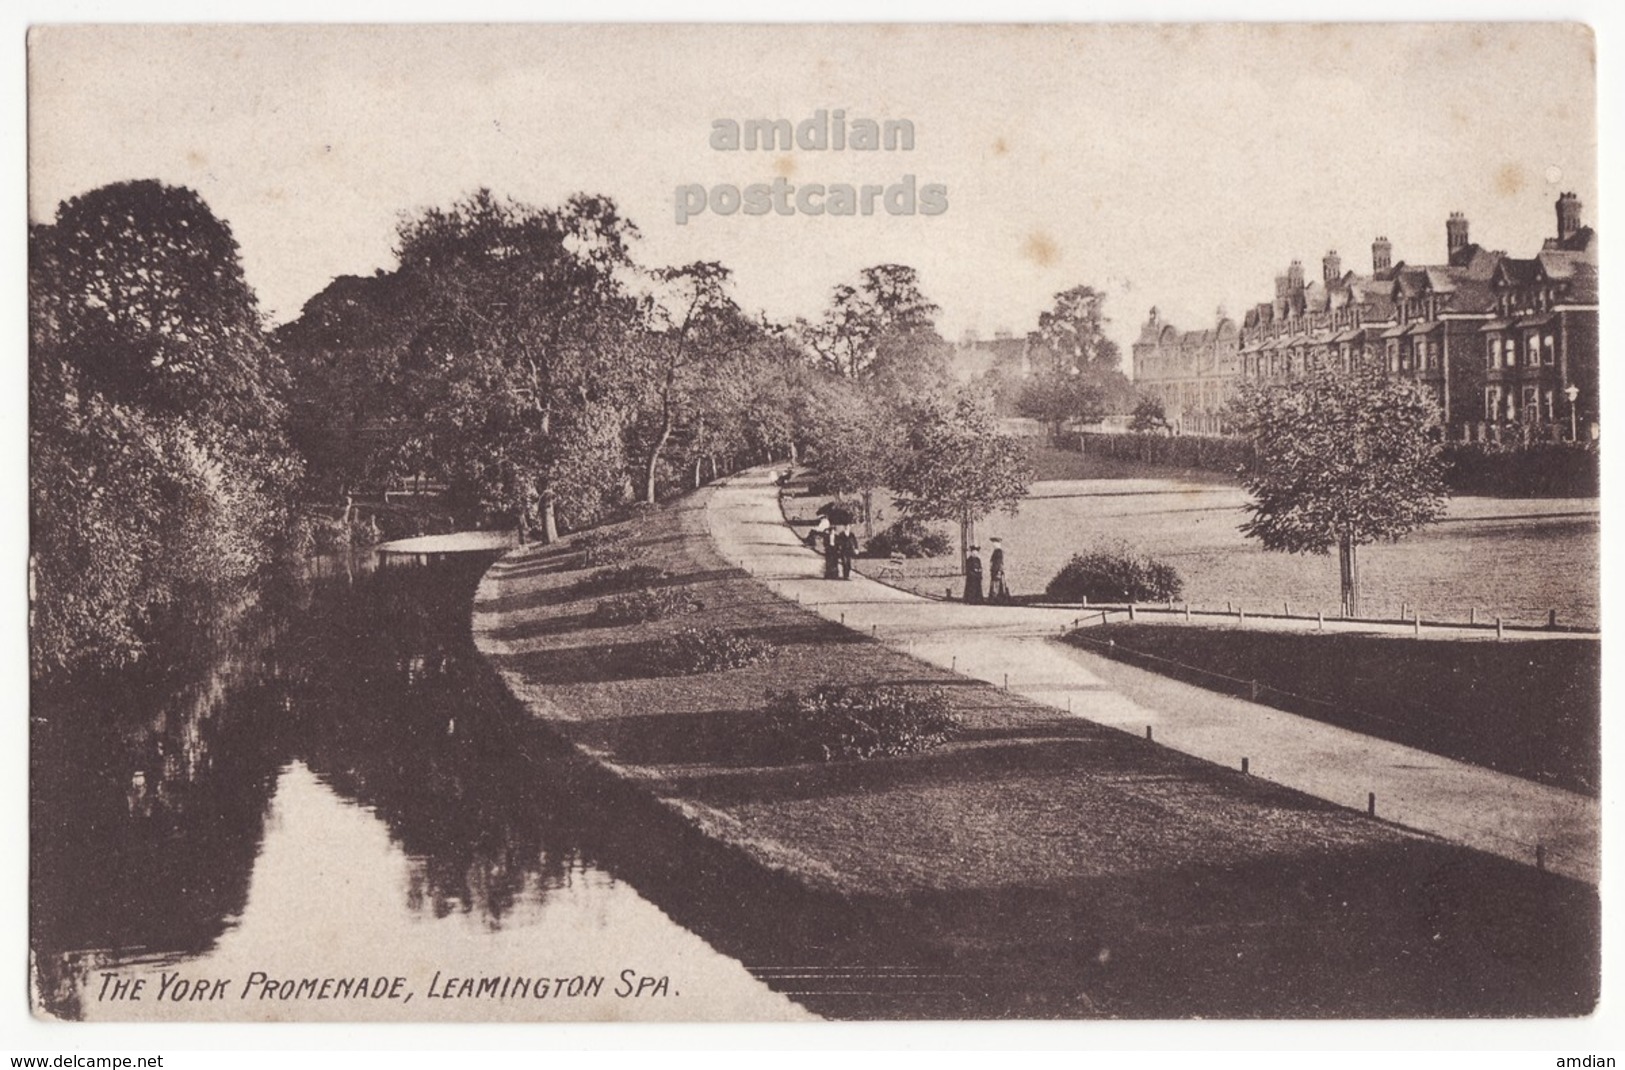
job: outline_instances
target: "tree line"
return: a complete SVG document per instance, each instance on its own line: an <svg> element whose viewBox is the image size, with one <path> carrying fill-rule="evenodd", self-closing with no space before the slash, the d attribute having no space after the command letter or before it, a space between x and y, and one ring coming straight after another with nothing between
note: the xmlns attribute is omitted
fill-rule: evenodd
<svg viewBox="0 0 1625 1070"><path fill-rule="evenodd" d="M334 279L288 323L268 329L230 228L194 191L147 180L114 183L62 203L53 220L30 224L31 655L36 672L121 664L142 656L156 623L209 593L244 585L276 558L308 552L317 506L349 525L355 500L419 475L445 488L439 501L465 525L518 527L521 537L552 541L632 501L648 502L745 464L808 458L843 488L893 487L917 517L969 520L995 506L1013 507L1029 479L1023 456L999 434L993 412L1013 405L1009 387L989 380L955 391L947 344L913 267L877 264L835 288L821 315L780 324L739 306L728 267L713 261L647 268L637 258L638 229L608 197L580 194L555 207L524 204L481 189L453 203L402 215L391 269ZM1116 363L1100 331L1099 296L1082 287L1061 296L1041 327L1034 382L1075 384Z"/></svg>

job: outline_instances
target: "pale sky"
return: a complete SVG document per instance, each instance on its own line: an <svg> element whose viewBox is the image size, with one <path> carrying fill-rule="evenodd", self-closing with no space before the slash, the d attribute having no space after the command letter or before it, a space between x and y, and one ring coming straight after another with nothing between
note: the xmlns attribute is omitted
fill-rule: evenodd
<svg viewBox="0 0 1625 1070"><path fill-rule="evenodd" d="M1554 229L1553 201L1562 189L1578 192L1589 224L1597 223L1594 62L1591 33L1578 25L1497 24L1314 27L612 27L55 27L35 31L30 50L30 216L49 219L59 200L118 179L154 177L196 189L236 232L248 277L273 321L287 320L334 276L388 268L399 213L448 202L478 187L546 206L582 190L612 195L644 233L636 254L648 266L716 258L735 270L737 299L776 318L818 314L833 287L868 265L895 260L916 267L945 334L1031 329L1056 292L1081 283L1108 291L1112 333L1126 350L1151 304L1183 329L1211 326L1217 305L1235 314L1272 294L1273 277L1295 256L1318 278L1322 254L1336 247L1346 268L1369 271L1371 238L1388 235L1397 261L1442 262L1448 213L1465 212L1475 242L1529 256ZM948 209L938 216L701 216L676 224L676 188L691 183L896 183L906 175L946 186ZM835 107L854 117L913 121L912 152L718 152L708 145L713 119L803 119Z"/></svg>

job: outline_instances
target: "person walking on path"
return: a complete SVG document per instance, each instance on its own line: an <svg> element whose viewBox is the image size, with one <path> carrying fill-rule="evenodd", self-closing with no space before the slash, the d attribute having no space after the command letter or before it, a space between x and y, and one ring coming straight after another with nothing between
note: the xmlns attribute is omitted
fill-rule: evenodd
<svg viewBox="0 0 1625 1070"><path fill-rule="evenodd" d="M976 545L971 545L965 563L965 576L964 601L969 604L979 604L983 602L983 564L979 555L980 547Z"/></svg>
<svg viewBox="0 0 1625 1070"><path fill-rule="evenodd" d="M842 579L850 580L853 563L857 550L857 536L849 526L843 526L836 538L837 549L841 575Z"/></svg>
<svg viewBox="0 0 1625 1070"><path fill-rule="evenodd" d="M840 535L832 524L823 534L824 572L824 579L839 579L840 557L840 548L839 543Z"/></svg>
<svg viewBox="0 0 1625 1070"><path fill-rule="evenodd" d="M1000 537L993 537L989 540L993 545L989 561L988 580L988 601L994 603L1009 604L1011 597L1006 578L1005 554Z"/></svg>

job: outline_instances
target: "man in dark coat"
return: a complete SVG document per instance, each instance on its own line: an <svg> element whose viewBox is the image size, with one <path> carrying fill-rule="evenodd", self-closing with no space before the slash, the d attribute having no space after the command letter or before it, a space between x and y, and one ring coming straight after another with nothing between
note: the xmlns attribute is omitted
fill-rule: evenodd
<svg viewBox="0 0 1625 1070"><path fill-rule="evenodd" d="M843 526L836 537L838 554L842 579L850 579L854 557L857 551L857 536L849 526Z"/></svg>
<svg viewBox="0 0 1625 1070"><path fill-rule="evenodd" d="M839 541L839 534L833 525L823 533L824 573L824 579L839 579L840 554Z"/></svg>
<svg viewBox="0 0 1625 1070"><path fill-rule="evenodd" d="M964 599L967 604L980 604L983 600L983 564L979 555L980 547L976 545L971 545L965 563L965 578Z"/></svg>

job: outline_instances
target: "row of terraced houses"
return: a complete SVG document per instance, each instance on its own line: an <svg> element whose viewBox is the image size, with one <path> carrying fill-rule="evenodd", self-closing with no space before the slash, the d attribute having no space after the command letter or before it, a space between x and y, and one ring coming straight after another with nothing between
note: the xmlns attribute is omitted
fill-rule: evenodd
<svg viewBox="0 0 1625 1070"><path fill-rule="evenodd" d="M1446 262L1439 264L1392 263L1392 246L1384 236L1373 241L1370 273L1345 271L1335 250L1324 256L1320 279L1306 281L1300 260L1276 279L1275 297L1248 310L1239 323L1221 313L1215 328L1180 332L1153 308L1132 351L1133 377L1141 391L1159 396L1174 429L1187 433L1223 433L1225 404L1241 378L1285 379L1326 361L1345 368L1364 361L1429 386L1440 404L1449 436L1461 440L1521 441L1595 438L1598 433L1598 280L1595 230L1582 224L1580 200L1566 192L1556 202L1557 231L1534 256L1522 259L1472 243L1466 217L1452 212L1446 223Z"/></svg>

